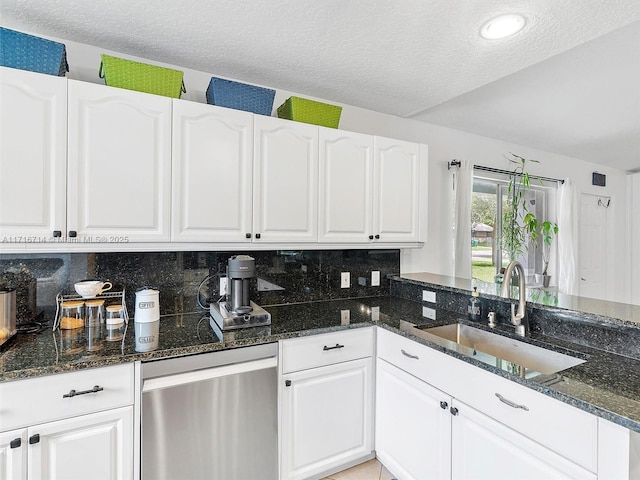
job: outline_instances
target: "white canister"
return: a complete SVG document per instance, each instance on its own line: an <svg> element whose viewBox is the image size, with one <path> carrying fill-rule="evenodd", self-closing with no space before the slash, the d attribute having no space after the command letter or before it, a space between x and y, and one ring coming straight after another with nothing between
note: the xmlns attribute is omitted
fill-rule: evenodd
<svg viewBox="0 0 640 480"><path fill-rule="evenodd" d="M159 305L159 291L152 289L144 289L136 292L135 309L135 315L134 319L135 323L146 323L158 321L160 316Z"/></svg>

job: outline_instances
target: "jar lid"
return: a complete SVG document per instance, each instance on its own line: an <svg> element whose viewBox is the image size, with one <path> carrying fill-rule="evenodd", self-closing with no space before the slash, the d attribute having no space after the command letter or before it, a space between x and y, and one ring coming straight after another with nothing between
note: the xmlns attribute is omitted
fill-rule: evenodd
<svg viewBox="0 0 640 480"><path fill-rule="evenodd" d="M100 299L95 299L91 300L85 301L85 305L88 306L97 306L104 305L105 301L106 300Z"/></svg>
<svg viewBox="0 0 640 480"><path fill-rule="evenodd" d="M84 305L85 303L84 301L80 300L71 300L73 301L69 301L63 302L61 303L61 307L66 308L76 308Z"/></svg>
<svg viewBox="0 0 640 480"><path fill-rule="evenodd" d="M106 308L107 311L111 312L123 310L123 306L121 305L108 305Z"/></svg>

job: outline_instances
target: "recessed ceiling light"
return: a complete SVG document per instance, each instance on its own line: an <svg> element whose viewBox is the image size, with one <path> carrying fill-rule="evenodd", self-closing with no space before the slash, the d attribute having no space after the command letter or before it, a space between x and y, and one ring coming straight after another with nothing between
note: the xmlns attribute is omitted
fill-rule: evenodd
<svg viewBox="0 0 640 480"><path fill-rule="evenodd" d="M504 14L490 20L483 25L480 32L483 38L492 40L505 38L515 34L523 28L525 24L525 19L522 15L516 14Z"/></svg>

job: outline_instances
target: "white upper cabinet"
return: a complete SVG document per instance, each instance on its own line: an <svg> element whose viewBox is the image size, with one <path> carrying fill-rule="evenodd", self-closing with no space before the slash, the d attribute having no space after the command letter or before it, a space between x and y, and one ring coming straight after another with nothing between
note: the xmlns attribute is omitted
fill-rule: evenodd
<svg viewBox="0 0 640 480"><path fill-rule="evenodd" d="M253 117L251 113L180 100L173 100L173 142L172 207L172 241L210 242L250 242L252 229Z"/></svg>
<svg viewBox="0 0 640 480"><path fill-rule="evenodd" d="M255 242L281 242L310 243L317 242L318 170L318 127L312 125L269 117L254 115L254 142L253 231Z"/></svg>
<svg viewBox="0 0 640 480"><path fill-rule="evenodd" d="M0 250L23 249L28 244L70 239L70 243L113 247L132 242L195 242L241 244L330 244L339 245L404 244L411 247L420 241L420 201L426 187L426 166L420 166L422 145L259 115L246 112L8 68L0 67Z"/></svg>
<svg viewBox="0 0 640 480"><path fill-rule="evenodd" d="M319 158L320 172L318 217L319 221L318 238L320 242L349 243L366 243L373 239L373 140L373 136L326 128L320 128L319 145Z"/></svg>
<svg viewBox="0 0 640 480"><path fill-rule="evenodd" d="M342 243L410 243L420 241L420 164L422 160L419 144L349 132L321 128L320 133L319 160L320 164L319 242Z"/></svg>
<svg viewBox="0 0 640 480"><path fill-rule="evenodd" d="M419 242L420 212L420 145L415 143L379 137L375 137L374 142L375 167L374 172L374 223L373 227L375 239L381 242Z"/></svg>
<svg viewBox="0 0 640 480"><path fill-rule="evenodd" d="M55 231L62 233L65 229L67 112L67 80L63 78L0 67L0 240L4 239L8 242L22 242L15 237L35 236L39 242L52 237Z"/></svg>
<svg viewBox="0 0 640 480"><path fill-rule="evenodd" d="M68 141L68 176L67 229L73 238L75 231L79 239L97 237L102 241L170 241L171 155L171 98L69 80L68 85L69 130Z"/></svg>

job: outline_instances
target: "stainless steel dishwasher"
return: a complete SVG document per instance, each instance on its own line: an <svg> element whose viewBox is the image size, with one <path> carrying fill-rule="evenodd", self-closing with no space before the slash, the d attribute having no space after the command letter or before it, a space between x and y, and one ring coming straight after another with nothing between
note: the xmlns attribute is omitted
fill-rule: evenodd
<svg viewBox="0 0 640 480"><path fill-rule="evenodd" d="M142 480L208 479L277 480L277 343L142 363L141 456Z"/></svg>

